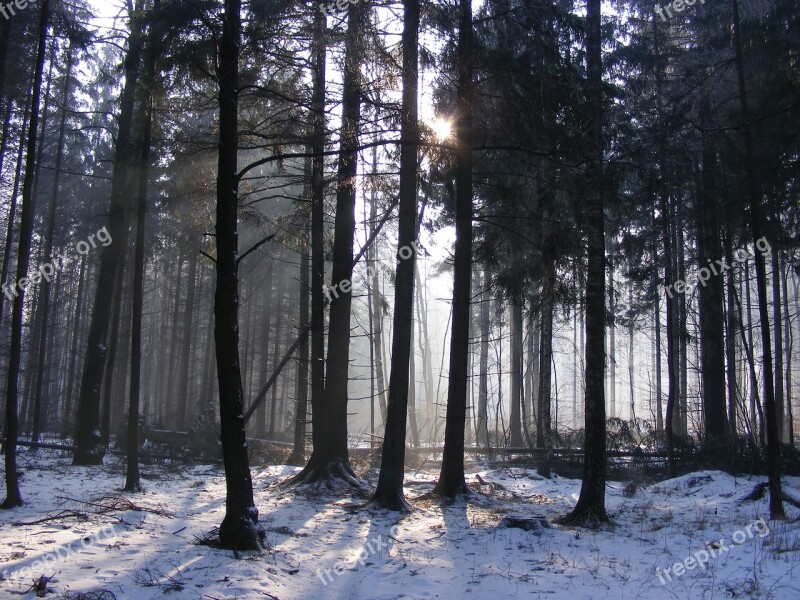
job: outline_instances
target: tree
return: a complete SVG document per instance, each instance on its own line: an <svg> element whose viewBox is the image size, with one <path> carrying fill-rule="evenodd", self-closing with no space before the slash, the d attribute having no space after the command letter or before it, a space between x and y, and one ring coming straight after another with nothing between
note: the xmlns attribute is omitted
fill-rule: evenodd
<svg viewBox="0 0 800 600"><path fill-rule="evenodd" d="M83 371L77 403L77 414L73 465L101 465L105 452L100 433L100 406L103 372L107 362L109 345L117 341L109 337L115 278L118 270L124 268L121 259L127 244L128 222L128 210L133 187L129 178L135 155L135 144L132 138L132 127L135 101L144 42L141 18L143 8L141 1L136 3L130 16L130 32L124 65L125 75L125 84L120 96L119 126L116 139L114 168L108 215L108 231L113 242L104 248L99 259L100 265L92 312Z"/></svg>
<svg viewBox="0 0 800 600"><path fill-rule="evenodd" d="M780 444L776 411L769 311L769 301L767 291L765 257L761 252L755 252L756 281L759 304L759 312L762 338L764 395L764 410L766 419L767 439L767 453L770 499L770 514L772 519L785 519L786 515L783 507L781 483L781 464ZM761 218L761 202L758 181L756 177L753 146L747 90L744 74L742 39L738 0L733 0L733 29L742 131L744 142L747 191L750 213L750 227L754 243L761 240L762 223Z"/></svg>
<svg viewBox="0 0 800 600"><path fill-rule="evenodd" d="M455 173L455 223L456 236L454 258L452 329L451 335L446 424L442 465L438 481L432 494L452 498L467 492L464 474L464 455L467 387L469 380L469 334L472 267L472 255L473 183L472 179L473 161L473 116L472 109L474 97L472 42L473 31L472 6L471 0L459 0L457 58L457 96L454 129L456 162Z"/></svg>
<svg viewBox="0 0 800 600"><path fill-rule="evenodd" d="M716 158L709 134L704 134L702 145L702 171L701 188L697 196L697 232L698 260L701 270L700 277L705 277L704 285L699 286L701 366L705 431L707 442L712 443L728 435L726 407L723 295L723 277L712 276L709 267L714 265L721 258L720 229L716 207L720 204L716 193L715 172ZM703 111L707 124L710 116L707 98Z"/></svg>
<svg viewBox="0 0 800 600"><path fill-rule="evenodd" d="M140 396L142 346L141 342L142 330L145 265L145 231L147 212L147 196L149 179L153 113L153 89L156 73L156 62L159 50L157 44L160 26L152 17L157 15L160 7L160 0L154 0L152 6L147 47L139 92L140 107L139 111L140 133L137 170L138 174L137 188L138 198L134 251L135 255L134 259L131 338L131 372L129 396L128 425L127 438L128 446L125 490L131 492L141 491L138 450L138 431Z"/></svg>
<svg viewBox="0 0 800 600"><path fill-rule="evenodd" d="M50 0L43 0L39 20L36 62L30 107L30 124L28 132L25 175L23 187L16 283L20 293L14 295L12 310L11 340L6 398L6 434L7 438L5 459L6 481L6 497L0 507L4 509L12 509L23 504L19 486L16 458L16 450L18 435L18 401L20 366L21 362L25 290L30 260L35 206L35 198L33 193L35 166L37 159L37 144L40 102L50 14Z"/></svg>
<svg viewBox="0 0 800 600"><path fill-rule="evenodd" d="M47 392L45 384L47 368L47 352L50 335L49 321L51 314L51 298L52 290L48 277L41 284L42 321L40 327L39 352L35 388L35 394L32 441L34 443L38 442L41 433L47 429L48 403ZM44 239L44 256L52 256L53 242L58 202L60 178L63 162L65 146L67 107L70 96L72 70L74 58L73 50L70 46L66 52L67 65L64 80L61 102L62 106L54 179L48 208L47 223L47 229Z"/></svg>
<svg viewBox="0 0 800 600"><path fill-rule="evenodd" d="M262 548L265 532L258 522L258 511L254 504L252 482L249 466L243 413L244 399L239 359L238 230L238 138L239 61L241 42L241 0L225 0L222 18L222 32L217 46L218 58L216 73L219 89L219 151L217 181L216 235L216 286L214 306L215 327L214 333L220 402L221 435L226 482L226 514L219 528L220 543L223 547L236 550L258 550Z"/></svg>
<svg viewBox="0 0 800 600"><path fill-rule="evenodd" d="M417 236L417 158L419 145L417 93L418 85L418 35L420 15L420 0L404 0L403 61L403 94L401 112L400 195L397 258L391 364L388 395L386 424L379 478L373 501L390 510L407 510L408 506L403 493L403 482L409 395L409 360L412 356L414 285L416 251L414 242ZM410 248L410 256L405 255Z"/></svg>
<svg viewBox="0 0 800 600"><path fill-rule="evenodd" d="M605 307L605 263L603 141L603 117L601 11L601 0L587 0L586 33L586 52L589 120L585 220L588 262L586 286L586 338L585 444L581 492L576 506L563 521L568 524L608 521L605 509L606 445L604 381L605 353L605 311L597 307Z"/></svg>
<svg viewBox="0 0 800 600"><path fill-rule="evenodd" d="M334 231L332 282L333 290L330 311L325 385L321 406L312 406L312 410L321 409L320 421L314 420L314 447L306 467L293 480L298 483L309 483L334 477L358 485L358 479L349 463L347 440L347 416L350 345L350 325L352 300L353 246L355 235L355 210L358 137L360 126L362 43L367 6L350 4L348 8L348 26L345 44L341 134L337 175L336 208ZM323 430L318 432L318 424Z"/></svg>

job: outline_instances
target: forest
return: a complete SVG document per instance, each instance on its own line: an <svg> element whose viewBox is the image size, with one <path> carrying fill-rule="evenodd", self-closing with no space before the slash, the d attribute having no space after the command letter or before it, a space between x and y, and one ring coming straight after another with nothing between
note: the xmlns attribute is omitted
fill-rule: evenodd
<svg viewBox="0 0 800 600"><path fill-rule="evenodd" d="M1 0L0 5L0 399L0 598L54 597L67 600L313 598L396 600L431 598L800 598L800 27L799 0L391 0Z"/></svg>

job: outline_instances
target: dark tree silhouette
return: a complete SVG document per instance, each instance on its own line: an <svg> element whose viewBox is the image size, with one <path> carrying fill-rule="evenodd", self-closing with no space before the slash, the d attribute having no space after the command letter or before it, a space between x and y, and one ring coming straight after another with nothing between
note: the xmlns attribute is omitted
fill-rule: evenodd
<svg viewBox="0 0 800 600"><path fill-rule="evenodd" d="M420 0L404 0L403 61L403 94L401 112L401 139L398 247L395 288L395 305L386 423L379 480L373 501L390 510L406 510L408 506L403 493L403 483L409 395L409 361L412 351L414 280L416 253L414 243L417 233L417 157L419 149L419 135L417 122L418 104L417 94L418 82L418 35L420 15Z"/></svg>

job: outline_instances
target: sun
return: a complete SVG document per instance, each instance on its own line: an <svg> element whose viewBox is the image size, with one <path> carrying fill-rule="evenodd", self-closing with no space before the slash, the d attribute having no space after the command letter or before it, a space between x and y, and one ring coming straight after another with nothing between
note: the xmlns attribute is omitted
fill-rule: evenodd
<svg viewBox="0 0 800 600"><path fill-rule="evenodd" d="M437 140L443 141L449 138L452 134L452 125L449 120L437 117L431 122L431 127Z"/></svg>

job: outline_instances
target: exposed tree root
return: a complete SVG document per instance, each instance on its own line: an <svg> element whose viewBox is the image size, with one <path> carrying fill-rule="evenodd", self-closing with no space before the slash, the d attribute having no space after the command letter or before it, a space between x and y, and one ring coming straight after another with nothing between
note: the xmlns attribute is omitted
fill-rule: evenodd
<svg viewBox="0 0 800 600"><path fill-rule="evenodd" d="M765 481L766 482L761 482L756 485L751 492L744 496L739 502L740 505L745 503L754 502L762 499L765 495L766 491L768 488L769 483Z"/></svg>
<svg viewBox="0 0 800 600"><path fill-rule="evenodd" d="M219 528L219 544L221 548L238 551L262 551L266 549L265 540L265 532L257 520L246 514L240 515L226 515Z"/></svg>
<svg viewBox="0 0 800 600"><path fill-rule="evenodd" d="M412 512L413 508L406 499L402 491L391 493L380 493L376 492L364 507L375 506L383 509L406 513Z"/></svg>
<svg viewBox="0 0 800 600"><path fill-rule="evenodd" d="M346 459L338 458L328 461L319 461L312 458L302 471L285 482L281 487L287 488L318 483L324 484L331 492L337 487L337 483L343 483L362 494L366 494L367 483L356 474Z"/></svg>
<svg viewBox="0 0 800 600"><path fill-rule="evenodd" d="M591 506L580 507L580 502L568 515L554 520L554 522L560 525L572 527L585 527L591 529L600 529L602 526L611 524L611 521L605 511Z"/></svg>

